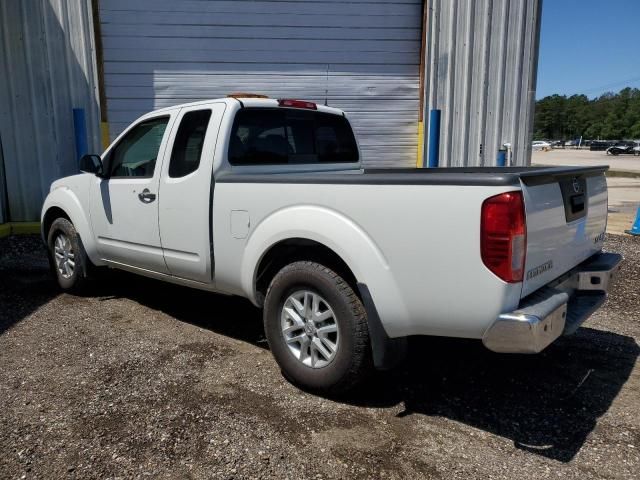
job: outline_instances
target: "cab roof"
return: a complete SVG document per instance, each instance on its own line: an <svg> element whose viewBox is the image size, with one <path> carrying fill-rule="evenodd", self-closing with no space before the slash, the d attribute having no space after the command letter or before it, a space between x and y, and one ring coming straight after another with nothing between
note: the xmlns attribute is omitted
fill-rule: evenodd
<svg viewBox="0 0 640 480"><path fill-rule="evenodd" d="M242 107L263 108L295 108L297 107L279 106L279 99L269 98L237 97L223 97L225 98L211 99L175 105L152 111L148 114L153 114L166 112L185 107L204 106L214 103L224 103L228 105L241 105ZM317 111L338 115L344 115L344 111L340 109L323 105L315 102L310 102L315 104ZM311 101L304 100L306 103Z"/></svg>

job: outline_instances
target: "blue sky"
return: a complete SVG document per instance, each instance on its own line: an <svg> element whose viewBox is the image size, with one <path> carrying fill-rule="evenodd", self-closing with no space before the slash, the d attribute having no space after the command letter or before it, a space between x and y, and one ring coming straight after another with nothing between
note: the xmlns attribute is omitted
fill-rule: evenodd
<svg viewBox="0 0 640 480"><path fill-rule="evenodd" d="M556 93L569 95L583 92L591 98L608 91L618 91L626 86L640 87L640 0L543 0L542 23L538 72L537 99Z"/></svg>

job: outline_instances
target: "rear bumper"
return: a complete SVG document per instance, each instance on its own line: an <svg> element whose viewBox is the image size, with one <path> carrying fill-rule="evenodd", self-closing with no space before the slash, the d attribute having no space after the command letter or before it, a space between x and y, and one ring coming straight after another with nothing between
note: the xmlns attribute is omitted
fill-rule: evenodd
<svg viewBox="0 0 640 480"><path fill-rule="evenodd" d="M561 335L570 335L605 302L608 291L616 278L622 259L622 255L611 253L600 253L590 258L571 271L522 300L517 310L499 315L483 336L483 344L492 351L506 353L539 353Z"/></svg>

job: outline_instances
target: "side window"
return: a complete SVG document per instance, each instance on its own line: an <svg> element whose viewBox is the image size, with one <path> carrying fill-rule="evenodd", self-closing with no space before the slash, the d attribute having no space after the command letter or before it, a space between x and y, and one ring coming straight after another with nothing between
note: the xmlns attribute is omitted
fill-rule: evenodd
<svg viewBox="0 0 640 480"><path fill-rule="evenodd" d="M169 120L168 116L144 121L134 127L114 148L109 155L109 160L112 178L125 177L144 177L149 178L153 176L155 165L164 133Z"/></svg>
<svg viewBox="0 0 640 480"><path fill-rule="evenodd" d="M274 164L287 163L287 155L289 150L285 130L285 116L283 110L263 109L243 109L236 114L230 140L229 155L230 163L239 165L254 164Z"/></svg>
<svg viewBox="0 0 640 480"><path fill-rule="evenodd" d="M211 115L211 110L200 110L186 113L183 117L176 135L171 156L169 167L169 176L173 178L183 177L197 170L199 166L205 137L208 125Z"/></svg>
<svg viewBox="0 0 640 480"><path fill-rule="evenodd" d="M313 111L280 108L276 109L258 109L244 108L236 114L231 134L229 153L229 162L235 165L286 164L331 163L358 162L358 151L354 136L348 121L342 116Z"/></svg>

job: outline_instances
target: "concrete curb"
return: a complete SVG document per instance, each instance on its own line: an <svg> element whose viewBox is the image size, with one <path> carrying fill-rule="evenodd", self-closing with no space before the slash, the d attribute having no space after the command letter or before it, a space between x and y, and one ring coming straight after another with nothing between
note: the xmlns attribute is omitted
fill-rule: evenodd
<svg viewBox="0 0 640 480"><path fill-rule="evenodd" d="M606 176L611 177L632 178L640 178L640 172L627 171L615 170L610 170L605 173Z"/></svg>

